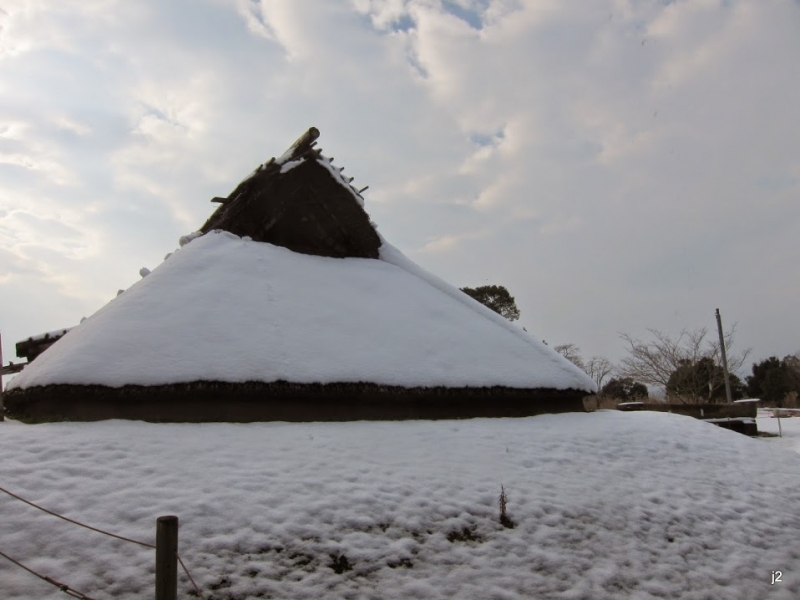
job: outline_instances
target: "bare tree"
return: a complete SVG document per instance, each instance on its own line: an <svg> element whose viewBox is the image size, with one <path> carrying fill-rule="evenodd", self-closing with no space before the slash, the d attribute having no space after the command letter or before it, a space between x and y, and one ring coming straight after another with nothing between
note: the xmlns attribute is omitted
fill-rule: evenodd
<svg viewBox="0 0 800 600"><path fill-rule="evenodd" d="M559 353L582 370L586 372L586 367L580 355L580 348L576 345L572 343L562 344L563 345L554 346L554 350Z"/></svg>
<svg viewBox="0 0 800 600"><path fill-rule="evenodd" d="M670 378L679 368L698 364L703 359L711 359L716 366L721 362L719 343L713 339L707 340L707 327L691 331L684 329L676 339L653 328L648 330L654 339L646 343L627 334L619 336L627 343L629 356L622 359L619 374L651 385L660 386L666 389ZM740 369L750 354L750 348L737 355L731 352L736 325L723 335L729 370L732 374ZM709 382L713 388L725 383L719 375L719 381L714 380Z"/></svg>
<svg viewBox="0 0 800 600"><path fill-rule="evenodd" d="M579 347L573 343L568 343L554 346L554 350L559 353L586 373L592 378L600 389L605 379L615 371L614 365L604 357L594 356L586 363L581 356Z"/></svg>
<svg viewBox="0 0 800 600"><path fill-rule="evenodd" d="M614 365L606 358L598 356L593 356L585 365L585 371L596 383L598 390L602 388L605 379L613 374L615 370Z"/></svg>

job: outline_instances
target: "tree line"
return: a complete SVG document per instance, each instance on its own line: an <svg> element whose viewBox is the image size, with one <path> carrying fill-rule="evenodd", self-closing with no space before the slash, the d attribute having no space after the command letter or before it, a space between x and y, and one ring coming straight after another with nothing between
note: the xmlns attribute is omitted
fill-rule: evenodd
<svg viewBox="0 0 800 600"><path fill-rule="evenodd" d="M584 360L577 345L569 343L553 346L554 350L588 374L596 382L600 395L620 401L630 401L649 397L649 387L665 390L669 402L690 403L721 403L727 400L719 342L704 328L684 330L675 338L655 329L648 330L650 339L642 340L623 333L619 336L626 346L627 355L616 365L604 357L596 356ZM757 398L772 406L794 406L800 394L800 352L780 358L773 356L752 365L750 374L742 380L736 373L741 370L750 354L750 348L740 352L733 351L735 325L723 337L728 366L732 399ZM474 288L460 288L463 292L511 321L518 320L520 313L514 298L504 286L491 285Z"/></svg>

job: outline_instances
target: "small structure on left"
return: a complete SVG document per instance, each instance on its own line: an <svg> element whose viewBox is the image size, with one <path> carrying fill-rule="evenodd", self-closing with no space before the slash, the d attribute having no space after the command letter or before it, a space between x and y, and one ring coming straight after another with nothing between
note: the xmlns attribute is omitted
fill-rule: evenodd
<svg viewBox="0 0 800 600"><path fill-rule="evenodd" d="M15 374L20 372L31 362L38 356L71 330L71 328L65 328L33 336L16 343L16 353L17 357L26 359L26 362L18 363L11 361L6 365L3 364L2 346L2 337L0 334L0 421L4 420L5 410L3 399L3 391L2 376Z"/></svg>
<svg viewBox="0 0 800 600"><path fill-rule="evenodd" d="M28 362L32 361L73 328L65 328L33 336L16 343L16 355L21 358L25 358Z"/></svg>

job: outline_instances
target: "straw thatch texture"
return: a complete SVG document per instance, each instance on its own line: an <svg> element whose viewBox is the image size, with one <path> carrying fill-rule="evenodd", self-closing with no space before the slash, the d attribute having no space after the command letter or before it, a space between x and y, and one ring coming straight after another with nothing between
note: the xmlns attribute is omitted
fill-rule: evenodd
<svg viewBox="0 0 800 600"><path fill-rule="evenodd" d="M240 184L200 229L204 233L217 229L225 230L240 236L248 236L254 240L284 247L299 253L341 258L346 257L377 258L381 242L366 213L352 192L334 178L313 149L300 157L305 161L282 174L280 164L274 161Z"/></svg>
<svg viewBox="0 0 800 600"><path fill-rule="evenodd" d="M126 386L119 388L79 385L54 385L12 390L6 394L7 412L12 418L27 422L72 421L89 421L118 418L162 422L332 421L471 418L480 417L524 417L543 413L584 412L582 398L588 393L578 390L524 389L502 387L480 388L406 388L365 383L297 384L280 381L272 383L251 382L243 383L201 382L160 386Z"/></svg>

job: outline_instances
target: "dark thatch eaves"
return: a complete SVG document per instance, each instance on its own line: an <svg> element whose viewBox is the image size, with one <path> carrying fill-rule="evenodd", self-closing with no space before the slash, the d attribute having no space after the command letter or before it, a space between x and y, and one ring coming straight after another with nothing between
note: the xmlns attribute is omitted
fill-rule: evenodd
<svg viewBox="0 0 800 600"><path fill-rule="evenodd" d="M153 422L189 422L326 421L444 419L523 417L545 413L584 412L583 398L589 394L580 390L526 389L495 386L482 388L415 387L409 388L366 383L299 384L282 381L269 383L259 382L238 383L203 381L184 384L149 386L128 385L118 388L96 385L51 385L8 392L6 398L8 413L12 418L29 423L60 421L92 421L110 419L143 420Z"/></svg>
<svg viewBox="0 0 800 600"><path fill-rule="evenodd" d="M367 382L301 384L283 381L234 383L218 381L196 381L166 385L109 387L102 385L51 384L10 389L4 397L9 416L29 422L70 420L87 421L115 418L170 422L253 421L333 421L367 419L420 419L528 416L548 412L584 411L583 398L589 394L585 389L518 388L508 387L399 387ZM381 240L363 207L360 192L314 147L320 131L312 127L283 155L260 166L227 197L211 200L221 204L201 228L202 233L221 230L309 255L378 259ZM35 353L39 342L33 341L30 350Z"/></svg>

